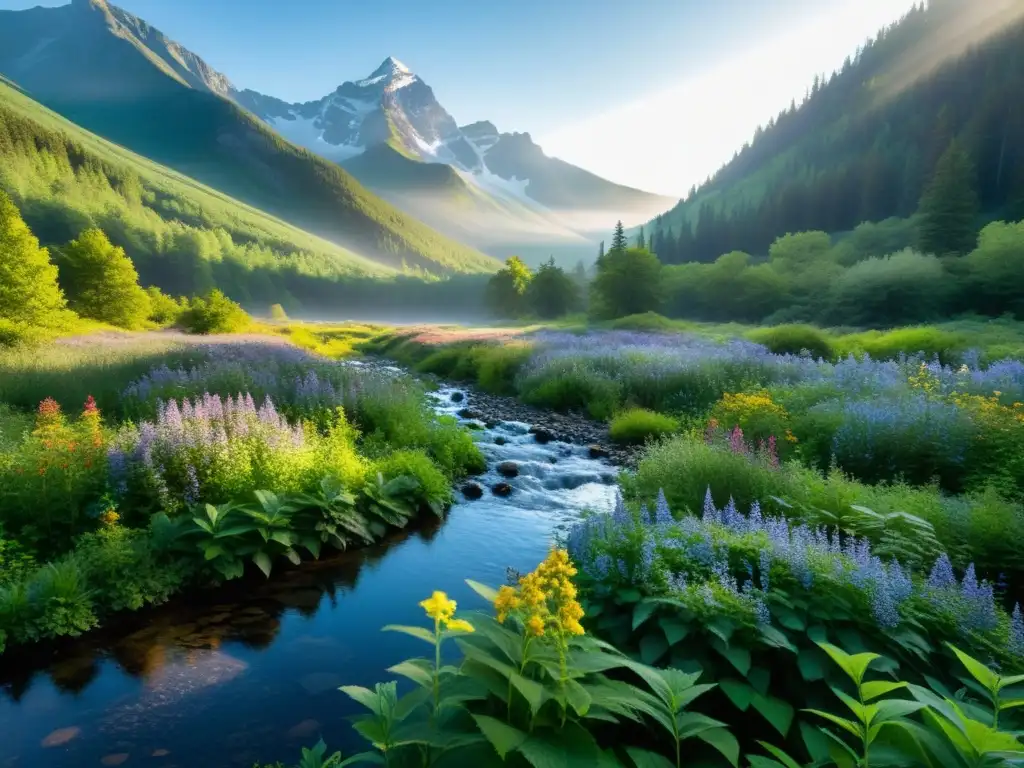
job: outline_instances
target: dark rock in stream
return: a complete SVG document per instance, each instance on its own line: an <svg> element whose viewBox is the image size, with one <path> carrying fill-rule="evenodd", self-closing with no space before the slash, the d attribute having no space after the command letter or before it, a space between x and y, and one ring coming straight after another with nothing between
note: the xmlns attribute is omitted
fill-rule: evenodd
<svg viewBox="0 0 1024 768"><path fill-rule="evenodd" d="M470 420L478 420L482 418L482 416L478 411L469 408L465 408L458 411L457 414L460 418Z"/></svg>
<svg viewBox="0 0 1024 768"><path fill-rule="evenodd" d="M519 467L514 461L506 461L500 463L497 467L498 473L507 478L513 478L519 476Z"/></svg>
<svg viewBox="0 0 1024 768"><path fill-rule="evenodd" d="M502 446L506 445L508 441L505 437L499 436L494 439L494 445Z"/></svg>
<svg viewBox="0 0 1024 768"><path fill-rule="evenodd" d="M458 403L464 401L465 397L464 393L460 391L456 391L450 394L450 398L451 402Z"/></svg>
<svg viewBox="0 0 1024 768"><path fill-rule="evenodd" d="M534 435L536 442L542 444L546 444L556 439L553 433L545 428L535 426L530 428L529 432Z"/></svg>
<svg viewBox="0 0 1024 768"><path fill-rule="evenodd" d="M510 495L513 489L512 486L507 483L499 483L492 486L492 491L495 495L504 497Z"/></svg>
<svg viewBox="0 0 1024 768"><path fill-rule="evenodd" d="M588 446L589 455L592 459L611 458L611 453L608 449L596 444L592 444Z"/></svg>
<svg viewBox="0 0 1024 768"><path fill-rule="evenodd" d="M473 482L470 482L463 485L461 489L462 493L467 499L472 500L480 499L483 495L483 487L477 483Z"/></svg>

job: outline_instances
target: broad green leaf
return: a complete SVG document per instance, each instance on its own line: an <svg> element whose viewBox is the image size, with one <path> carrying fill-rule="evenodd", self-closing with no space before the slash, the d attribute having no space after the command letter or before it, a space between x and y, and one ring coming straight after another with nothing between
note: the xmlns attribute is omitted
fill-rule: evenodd
<svg viewBox="0 0 1024 768"><path fill-rule="evenodd" d="M636 603L640 600L642 596L639 590L632 588L617 589L616 596L616 601L620 604Z"/></svg>
<svg viewBox="0 0 1024 768"><path fill-rule="evenodd" d="M786 702L774 697L767 696L757 693L752 699L752 706L785 738L792 723L794 715L794 708Z"/></svg>
<svg viewBox="0 0 1024 768"><path fill-rule="evenodd" d="M381 631L388 631L399 632L422 640L433 646L436 645L436 639L433 632L421 627L402 625L385 625Z"/></svg>
<svg viewBox="0 0 1024 768"><path fill-rule="evenodd" d="M651 665L655 663L664 656L669 649L669 645L661 632L649 632L641 638L639 645L641 660L646 664Z"/></svg>
<svg viewBox="0 0 1024 768"><path fill-rule="evenodd" d="M830 731L822 729L822 731L827 738L828 750L831 761L839 768L859 768L860 760L854 751L838 736Z"/></svg>
<svg viewBox="0 0 1024 768"><path fill-rule="evenodd" d="M862 683L865 672L872 662L881 657L877 654L869 653L848 654L836 646L826 643L818 644L853 681L858 686Z"/></svg>
<svg viewBox="0 0 1024 768"><path fill-rule="evenodd" d="M690 624L677 616L669 615L663 615L658 618L658 622L664 632L669 645L673 646L682 641L688 634L690 630Z"/></svg>
<svg viewBox="0 0 1024 768"><path fill-rule="evenodd" d="M527 734L497 719L483 715L473 714L472 716L480 730L491 744L503 761L508 753L517 749L527 738Z"/></svg>
<svg viewBox="0 0 1024 768"><path fill-rule="evenodd" d="M822 657L812 649L807 649L799 654L797 660L799 670L803 679L809 682L825 679L825 671L822 662Z"/></svg>
<svg viewBox="0 0 1024 768"><path fill-rule="evenodd" d="M510 677L510 680L514 688L520 693L530 706L531 712L534 716L538 712L545 698L545 693L543 688L539 683L524 677L514 670Z"/></svg>
<svg viewBox="0 0 1024 768"><path fill-rule="evenodd" d="M723 692L740 711L745 712L749 709L756 691L751 686L744 682L732 679L724 679L719 681L719 686Z"/></svg>
<svg viewBox="0 0 1024 768"><path fill-rule="evenodd" d="M763 695L767 695L771 679L771 672L767 667L759 666L753 666L747 674L747 679L756 691Z"/></svg>
<svg viewBox="0 0 1024 768"><path fill-rule="evenodd" d="M718 618L707 623L707 629L721 639L727 646L736 626L733 622L723 618Z"/></svg>
<svg viewBox="0 0 1024 768"><path fill-rule="evenodd" d="M380 698L377 693L361 686L342 686L338 689L362 705L375 714L379 715L381 711L381 703Z"/></svg>
<svg viewBox="0 0 1024 768"><path fill-rule="evenodd" d="M788 610L784 608L777 608L772 612L774 616L782 626L793 631L802 632L806 631L806 621L794 611Z"/></svg>
<svg viewBox="0 0 1024 768"><path fill-rule="evenodd" d="M1020 698L1016 699L1001 700L999 706L1000 711L1024 706L1024 698Z"/></svg>
<svg viewBox="0 0 1024 768"><path fill-rule="evenodd" d="M906 716L922 709L925 705L921 702L901 699L888 699L877 703L877 711L872 719L872 723L882 724L906 717Z"/></svg>
<svg viewBox="0 0 1024 768"><path fill-rule="evenodd" d="M431 663L423 659L411 659L392 666L387 671L392 673L401 675L426 688L432 688L433 684L433 671Z"/></svg>
<svg viewBox="0 0 1024 768"><path fill-rule="evenodd" d="M626 747L627 754L632 761L635 768L675 768L675 764L671 761L659 754L638 748L634 747Z"/></svg>
<svg viewBox="0 0 1024 768"><path fill-rule="evenodd" d="M714 644L715 650L730 662L740 674L746 676L751 666L751 655L749 649L742 647L728 647L716 642Z"/></svg>
<svg viewBox="0 0 1024 768"><path fill-rule="evenodd" d="M532 735L516 750L535 768L592 768L604 762L602 752L591 734L577 724L569 722L560 732L542 735Z"/></svg>
<svg viewBox="0 0 1024 768"><path fill-rule="evenodd" d="M784 648L794 653L798 653L797 649L781 631L774 627L769 625L762 625L758 628L762 638L766 644L776 647Z"/></svg>
<svg viewBox="0 0 1024 768"><path fill-rule="evenodd" d="M565 690L566 698L569 704L576 712L581 717L585 716L589 710L592 702L592 698L588 690L581 685L578 681L570 679L566 683Z"/></svg>
<svg viewBox="0 0 1024 768"><path fill-rule="evenodd" d="M497 597L498 591L490 587L475 581L467 579L465 583L479 595L492 604Z"/></svg>
<svg viewBox="0 0 1024 768"><path fill-rule="evenodd" d="M667 706L668 706L672 698L672 689L662 675L661 671L649 666L631 660L627 660L624 665L631 669L645 681L657 697Z"/></svg>
<svg viewBox="0 0 1024 768"><path fill-rule="evenodd" d="M1015 685L1024 682L1024 675L1015 675L999 679L999 685L998 687L1000 691L1007 687Z"/></svg>
<svg viewBox="0 0 1024 768"><path fill-rule="evenodd" d="M271 574L272 564L269 556L264 551L257 551L252 557L253 561L268 578Z"/></svg>
<svg viewBox="0 0 1024 768"><path fill-rule="evenodd" d="M364 764L385 765L384 757L378 752L362 752L347 758L338 764L338 768L346 768L353 765Z"/></svg>
<svg viewBox="0 0 1024 768"><path fill-rule="evenodd" d="M986 666L960 650L948 642L947 645L954 653L972 676L986 689L993 692L998 690L999 686L999 677Z"/></svg>
<svg viewBox="0 0 1024 768"><path fill-rule="evenodd" d="M878 697L900 689L906 688L907 684L903 682L877 681L869 681L862 684L861 689L861 693L863 701L870 701Z"/></svg>
<svg viewBox="0 0 1024 768"><path fill-rule="evenodd" d="M644 600L636 604L633 611L632 618L632 628L634 631L646 621L650 618L653 613L657 610L659 604Z"/></svg>
<svg viewBox="0 0 1024 768"><path fill-rule="evenodd" d="M734 766L738 765L740 749L738 741L727 728L716 728L699 733L697 737L716 749Z"/></svg>

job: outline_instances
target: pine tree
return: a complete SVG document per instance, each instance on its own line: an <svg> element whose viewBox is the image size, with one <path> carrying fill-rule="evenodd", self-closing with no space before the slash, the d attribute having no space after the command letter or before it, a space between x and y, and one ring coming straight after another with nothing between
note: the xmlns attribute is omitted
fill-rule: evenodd
<svg viewBox="0 0 1024 768"><path fill-rule="evenodd" d="M60 281L68 296L71 305L80 315L126 328L140 327L147 319L151 307L149 296L139 285L137 271L123 249L113 245L101 230L92 227L62 249Z"/></svg>
<svg viewBox="0 0 1024 768"><path fill-rule="evenodd" d="M628 246L627 240L625 234L623 225L620 219L616 225L612 241L611 251L617 252L625 250Z"/></svg>
<svg viewBox="0 0 1024 768"><path fill-rule="evenodd" d="M4 192L0 190L0 322L7 321L14 324L38 327L52 327L67 319L65 299L57 283L57 267L51 263L47 249L42 247L23 220L18 209Z"/></svg>
<svg viewBox="0 0 1024 768"><path fill-rule="evenodd" d="M638 236L637 241L637 247L640 249L646 249L647 247L645 240L644 228L641 226Z"/></svg>
<svg viewBox="0 0 1024 768"><path fill-rule="evenodd" d="M973 250L977 243L977 228L976 221L979 211L979 202L976 190L976 172L970 157L955 139L937 163L934 174L921 199L919 209L921 220L919 232L919 243L922 251L928 254L943 255L951 254L962 255Z"/></svg>
<svg viewBox="0 0 1024 768"><path fill-rule="evenodd" d="M603 240L600 243L599 248L598 261L602 260L605 254L605 244Z"/></svg>

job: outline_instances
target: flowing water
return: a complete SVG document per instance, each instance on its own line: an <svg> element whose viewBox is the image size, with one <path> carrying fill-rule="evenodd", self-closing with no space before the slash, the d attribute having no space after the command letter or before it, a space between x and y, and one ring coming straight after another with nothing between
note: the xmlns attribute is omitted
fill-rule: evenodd
<svg viewBox="0 0 1024 768"><path fill-rule="evenodd" d="M319 738L349 754L363 747L346 718L358 710L337 688L344 684L371 685L389 678L386 667L427 650L421 641L379 629L387 623L426 624L418 603L436 589L447 591L463 609L482 608L482 601L463 582L468 578L496 586L506 581L506 568L529 571L543 558L553 537L573 523L583 510L608 511L614 502L615 467L590 458L586 448L557 442L539 445L523 423L502 422L476 433L490 465L487 474L477 479L485 493L478 501L460 497L443 521L431 521L376 546L275 574L271 581L244 580L128 616L116 626L70 642L44 659L8 654L0 659L0 766L71 767L114 765L204 768L253 765L255 761L297 763L300 747L313 745ZM454 414L471 403L451 401L452 388L434 392L439 412ZM508 480L497 472L499 463L516 462L520 475ZM494 496L491 487L505 481L514 489L508 497Z"/></svg>

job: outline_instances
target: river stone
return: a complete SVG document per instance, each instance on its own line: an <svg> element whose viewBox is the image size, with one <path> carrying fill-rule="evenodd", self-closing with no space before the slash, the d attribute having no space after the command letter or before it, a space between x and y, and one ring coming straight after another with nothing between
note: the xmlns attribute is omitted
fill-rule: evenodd
<svg viewBox="0 0 1024 768"><path fill-rule="evenodd" d="M463 485L461 489L462 493L467 499L474 500L481 498L483 495L483 488L478 483L470 482Z"/></svg>
<svg viewBox="0 0 1024 768"><path fill-rule="evenodd" d="M519 476L519 467L514 461L506 461L501 463L497 467L497 471L503 476L507 478L513 478Z"/></svg>
<svg viewBox="0 0 1024 768"><path fill-rule="evenodd" d="M306 719L291 727L287 732L287 737L293 739L306 738L318 732L321 727L321 723L314 719Z"/></svg>
<svg viewBox="0 0 1024 768"><path fill-rule="evenodd" d="M309 695L316 695L332 689L336 689L345 684L345 680L338 674L330 672L320 672L305 675L299 679L299 683L306 691Z"/></svg>
<svg viewBox="0 0 1024 768"><path fill-rule="evenodd" d="M450 398L451 402L458 403L464 401L465 397L464 393L458 391L454 391L456 392L451 393Z"/></svg>
<svg viewBox="0 0 1024 768"><path fill-rule="evenodd" d="M51 747L60 746L69 742L81 734L81 728L77 726L72 726L55 730L48 734L41 742L41 747Z"/></svg>
<svg viewBox="0 0 1024 768"><path fill-rule="evenodd" d="M512 486L507 483L499 483L492 486L492 491L495 495L504 497L509 496L512 492Z"/></svg>
<svg viewBox="0 0 1024 768"><path fill-rule="evenodd" d="M162 748L158 748L151 753L151 757L157 758L166 756L170 755L170 751Z"/></svg>
<svg viewBox="0 0 1024 768"><path fill-rule="evenodd" d="M122 764L127 761L129 757L129 753L115 753L104 756L100 761L103 766L117 766Z"/></svg>
<svg viewBox="0 0 1024 768"><path fill-rule="evenodd" d="M499 436L494 439L494 444L499 446L503 446L507 444L507 438Z"/></svg>
<svg viewBox="0 0 1024 768"><path fill-rule="evenodd" d="M592 445L588 446L589 454L592 459L610 458L610 451L601 446L593 443Z"/></svg>
<svg viewBox="0 0 1024 768"><path fill-rule="evenodd" d="M469 420L477 420L482 418L482 416L478 411L468 408L463 408L456 413L461 418Z"/></svg>
<svg viewBox="0 0 1024 768"><path fill-rule="evenodd" d="M536 441L541 444L545 444L555 439L555 437L549 430L538 427L532 427L529 432L533 434Z"/></svg>

